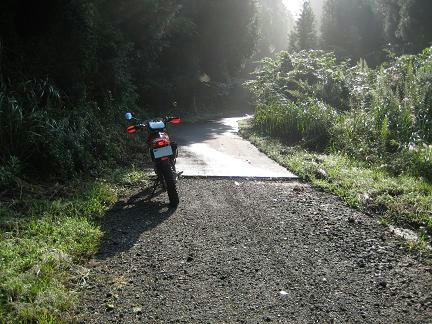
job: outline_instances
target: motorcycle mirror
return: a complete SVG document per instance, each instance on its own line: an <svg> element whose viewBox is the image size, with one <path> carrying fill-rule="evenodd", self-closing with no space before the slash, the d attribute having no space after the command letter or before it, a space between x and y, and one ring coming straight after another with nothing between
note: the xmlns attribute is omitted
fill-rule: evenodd
<svg viewBox="0 0 432 324"><path fill-rule="evenodd" d="M125 115L126 120L131 120L133 117L131 113L127 112Z"/></svg>

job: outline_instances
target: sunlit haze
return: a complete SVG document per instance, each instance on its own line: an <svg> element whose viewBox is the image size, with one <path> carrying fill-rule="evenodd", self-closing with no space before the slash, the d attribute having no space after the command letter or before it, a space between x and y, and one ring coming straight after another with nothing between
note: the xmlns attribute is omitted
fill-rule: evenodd
<svg viewBox="0 0 432 324"><path fill-rule="evenodd" d="M303 3L303 0L283 0L284 3L288 10L290 10L295 17L300 11Z"/></svg>

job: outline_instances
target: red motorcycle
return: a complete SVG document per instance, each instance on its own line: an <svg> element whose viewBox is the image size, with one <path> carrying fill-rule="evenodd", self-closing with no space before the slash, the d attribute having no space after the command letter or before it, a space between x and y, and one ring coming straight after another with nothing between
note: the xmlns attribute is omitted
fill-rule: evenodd
<svg viewBox="0 0 432 324"><path fill-rule="evenodd" d="M141 121L133 117L131 113L126 113L125 118L130 121L135 121L134 125L128 126L127 131L130 133L134 133L142 129L146 129L148 133L147 141L146 141L149 147L149 151L157 177L152 195L154 194L159 184L167 191L171 207L176 207L179 203L179 198L176 185L178 176L175 166L178 151L177 144L171 140L167 132L166 127L167 123L176 125L181 123L181 119L177 117L168 117L152 119L152 120Z"/></svg>

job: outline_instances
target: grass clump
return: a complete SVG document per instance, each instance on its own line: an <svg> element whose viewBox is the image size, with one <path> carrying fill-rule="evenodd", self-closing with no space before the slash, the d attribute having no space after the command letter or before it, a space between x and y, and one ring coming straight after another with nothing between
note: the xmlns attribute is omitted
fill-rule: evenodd
<svg viewBox="0 0 432 324"><path fill-rule="evenodd" d="M84 186L76 184L72 186L63 188L64 192L54 199L48 199L48 193L37 189L39 197L35 197L34 193L19 200L13 200L0 205L0 320L5 321L55 323L65 321L65 312L73 307L78 298L74 288L83 280L85 275L79 263L93 255L98 249L102 233L97 220L102 217L109 206L115 202L116 194L107 182L97 181L88 183Z"/></svg>

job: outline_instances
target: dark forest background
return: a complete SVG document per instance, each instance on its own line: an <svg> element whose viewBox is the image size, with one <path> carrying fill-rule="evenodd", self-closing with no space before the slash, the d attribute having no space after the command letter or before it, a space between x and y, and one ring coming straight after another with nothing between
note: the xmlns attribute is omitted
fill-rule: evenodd
<svg viewBox="0 0 432 324"><path fill-rule="evenodd" d="M416 53L430 45L432 29L430 16L432 2L425 0L334 0L305 2L303 11L296 21L286 10L281 0L51 0L43 1L3 0L0 5L0 183L2 187L13 185L17 177L54 177L60 180L79 174L94 174L113 164L127 163L122 120L125 111L133 111L143 117L172 113L172 102L178 102L177 113L201 113L211 111L232 110L247 105L247 98L241 86L243 82L256 67L256 62L267 56L274 57L277 52L288 49L292 52L311 49L334 51L338 60L351 59L351 65L363 58L370 66L377 66L393 55Z"/></svg>

